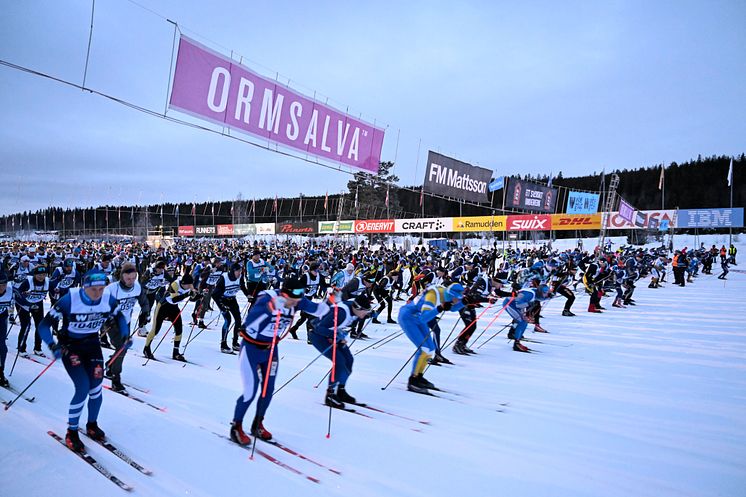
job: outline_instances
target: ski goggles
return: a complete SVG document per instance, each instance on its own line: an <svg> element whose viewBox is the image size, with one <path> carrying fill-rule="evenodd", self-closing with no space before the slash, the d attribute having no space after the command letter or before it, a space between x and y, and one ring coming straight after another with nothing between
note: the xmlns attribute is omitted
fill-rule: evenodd
<svg viewBox="0 0 746 497"><path fill-rule="evenodd" d="M297 289L287 290L283 290L283 293L286 293L289 297L294 298L300 298L304 297L305 293L305 289L303 288L299 288Z"/></svg>

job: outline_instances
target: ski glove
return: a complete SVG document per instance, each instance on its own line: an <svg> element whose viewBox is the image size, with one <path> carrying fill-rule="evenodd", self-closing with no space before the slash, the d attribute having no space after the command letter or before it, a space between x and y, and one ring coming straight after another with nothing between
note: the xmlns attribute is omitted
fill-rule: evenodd
<svg viewBox="0 0 746 497"><path fill-rule="evenodd" d="M49 347L49 348L53 355L55 359L61 359L61 358L63 354L63 348L58 344L60 343L53 342L47 346Z"/></svg>
<svg viewBox="0 0 746 497"><path fill-rule="evenodd" d="M451 309L453 305L451 302L444 302L437 307L437 310L440 312L447 311Z"/></svg>

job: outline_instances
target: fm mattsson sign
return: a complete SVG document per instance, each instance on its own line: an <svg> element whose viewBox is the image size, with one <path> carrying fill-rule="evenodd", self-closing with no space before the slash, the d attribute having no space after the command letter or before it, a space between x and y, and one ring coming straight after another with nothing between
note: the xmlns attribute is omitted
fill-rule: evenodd
<svg viewBox="0 0 746 497"><path fill-rule="evenodd" d="M425 177L423 186L425 191L432 193L475 202L488 202L487 188L492 176L492 171L479 167L433 152L429 151Z"/></svg>

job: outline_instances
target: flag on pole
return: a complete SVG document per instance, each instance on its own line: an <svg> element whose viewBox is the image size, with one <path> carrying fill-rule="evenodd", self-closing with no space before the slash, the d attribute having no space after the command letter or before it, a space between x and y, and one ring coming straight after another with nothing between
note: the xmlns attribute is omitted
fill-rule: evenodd
<svg viewBox="0 0 746 497"><path fill-rule="evenodd" d="M131 220L134 220L134 205L131 209Z"/></svg>
<svg viewBox="0 0 746 497"><path fill-rule="evenodd" d="M324 203L324 209L326 213L328 206L328 191L326 191Z"/></svg>
<svg viewBox="0 0 746 497"><path fill-rule="evenodd" d="M302 198L303 200L302 194L300 194L299 203L299 212L302 217L303 210L302 203Z"/></svg>
<svg viewBox="0 0 746 497"><path fill-rule="evenodd" d="M605 189L605 170L606 169L602 170L601 176L600 189L603 190Z"/></svg>
<svg viewBox="0 0 746 497"><path fill-rule="evenodd" d="M356 186L356 191L355 195L354 208L356 212L358 209L358 200L359 186Z"/></svg>
<svg viewBox="0 0 746 497"><path fill-rule="evenodd" d="M493 182L488 185L488 189L490 192L498 190L503 188L504 186L504 181L505 177L504 176L500 176L491 181Z"/></svg>
<svg viewBox="0 0 746 497"><path fill-rule="evenodd" d="M233 215L234 217L234 204L232 203L230 212L232 217Z"/></svg>
<svg viewBox="0 0 746 497"><path fill-rule="evenodd" d="M211 205L211 212L213 216L215 213L215 204L214 201Z"/></svg>
<svg viewBox="0 0 746 497"><path fill-rule="evenodd" d="M272 211L275 212L277 211L278 203L278 198L276 194L273 204L273 208Z"/></svg>
<svg viewBox="0 0 746 497"><path fill-rule="evenodd" d="M121 206L119 206L118 209L118 220L120 224L121 222ZM64 217L64 212L63 215Z"/></svg>
<svg viewBox="0 0 746 497"><path fill-rule="evenodd" d="M551 187L552 186L553 178L551 171L549 177L547 185L547 187Z"/></svg>
<svg viewBox="0 0 746 497"><path fill-rule="evenodd" d="M252 213L255 212L255 199L253 199L252 202L251 208L250 210Z"/></svg>
<svg viewBox="0 0 746 497"><path fill-rule="evenodd" d="M179 216L179 204L176 204L174 213L175 213L176 216Z"/></svg>
<svg viewBox="0 0 746 497"><path fill-rule="evenodd" d="M660 190L662 190L664 185L664 175L665 167L666 166L662 165L661 171L659 179L659 183L658 188Z"/></svg>
<svg viewBox="0 0 746 497"><path fill-rule="evenodd" d="M424 184L421 188L420 198L419 201L419 205L422 206L424 201Z"/></svg>
<svg viewBox="0 0 746 497"><path fill-rule="evenodd" d="M733 160L731 157L730 164L727 179L728 182L728 186L732 186L733 168Z"/></svg>
<svg viewBox="0 0 746 497"><path fill-rule="evenodd" d="M389 205L389 186L387 185L385 201L385 205L388 209Z"/></svg>
<svg viewBox="0 0 746 497"><path fill-rule="evenodd" d="M193 203L191 212L192 216L196 216L196 204L194 201Z"/></svg>

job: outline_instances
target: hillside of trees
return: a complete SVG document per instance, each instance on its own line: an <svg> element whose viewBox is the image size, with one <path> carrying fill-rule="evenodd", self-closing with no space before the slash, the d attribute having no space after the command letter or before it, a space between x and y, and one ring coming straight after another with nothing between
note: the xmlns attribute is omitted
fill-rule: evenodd
<svg viewBox="0 0 746 497"><path fill-rule="evenodd" d="M442 217L480 215L488 214L502 206L502 190L495 192L492 204L465 204L449 199L432 197L426 193L421 205L421 186L397 187L398 178L390 173L394 163L383 162L377 176L359 171L348 183L348 194L312 197L248 199L239 194L236 199L194 204L189 202L174 204L139 206L120 206L110 205L84 209L49 208L32 212L23 212L0 217L0 230L7 232L26 230L53 230L69 232L103 232L141 235L157 226L172 228L178 225L202 225L286 221L316 221L328 219L372 219L414 217ZM727 184L730 156L703 157L688 162L667 164L665 172L665 209L729 207L730 203L730 189ZM612 172L620 176L618 193L637 209L661 209L661 191L658 187L661 169L661 163L644 168L629 170L604 171L607 186ZM597 192L601 187L601 171L588 176L564 177L560 171L553 180L553 186ZM743 178L746 155L742 154L733 160L733 207L743 207L746 199L746 182ZM526 174L521 179L546 183L549 177ZM559 205L558 212L564 211L564 205Z"/></svg>

